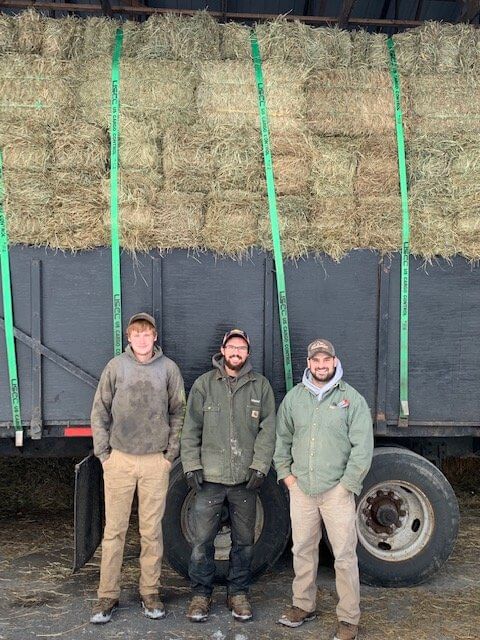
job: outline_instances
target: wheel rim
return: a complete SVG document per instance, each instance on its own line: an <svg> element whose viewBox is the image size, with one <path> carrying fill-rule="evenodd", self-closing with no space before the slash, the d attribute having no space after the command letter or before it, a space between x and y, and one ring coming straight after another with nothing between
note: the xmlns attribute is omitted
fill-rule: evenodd
<svg viewBox="0 0 480 640"><path fill-rule="evenodd" d="M360 500L357 509L357 531L360 543L371 555L380 559L393 562L405 561L414 557L426 547L432 537L435 523L432 505L426 495L416 486L408 482L391 480L387 483L380 483L372 486Z"/></svg>
<svg viewBox="0 0 480 640"><path fill-rule="evenodd" d="M230 524L225 505L222 508L222 519L220 528L214 540L215 552L215 560L222 561L228 561L231 548L231 533ZM183 503L181 511L181 524L183 535L193 547L194 534L194 524L193 507L195 495L194 491L189 491ZM263 529L264 523L264 512L261 500L257 494L256 503L256 513L254 542L257 542Z"/></svg>

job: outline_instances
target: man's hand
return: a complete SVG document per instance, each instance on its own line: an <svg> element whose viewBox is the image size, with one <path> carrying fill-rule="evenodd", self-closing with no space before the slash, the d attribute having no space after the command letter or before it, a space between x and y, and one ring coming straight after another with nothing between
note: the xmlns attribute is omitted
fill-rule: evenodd
<svg viewBox="0 0 480 640"><path fill-rule="evenodd" d="M203 472L200 468L196 470L187 472L185 475L185 480L187 484L190 488L196 492L198 492L201 490L201 486L203 482Z"/></svg>
<svg viewBox="0 0 480 640"><path fill-rule="evenodd" d="M290 474L290 475L284 478L284 480L283 480L288 489L290 489L297 481L297 477L292 474Z"/></svg>
<svg viewBox="0 0 480 640"><path fill-rule="evenodd" d="M165 461L167 465L169 470L170 470L172 466L172 462L166 458L164 458Z"/></svg>
<svg viewBox="0 0 480 640"><path fill-rule="evenodd" d="M259 489L263 483L265 479L265 474L257 470L253 469L249 469L248 481L245 489L254 491Z"/></svg>

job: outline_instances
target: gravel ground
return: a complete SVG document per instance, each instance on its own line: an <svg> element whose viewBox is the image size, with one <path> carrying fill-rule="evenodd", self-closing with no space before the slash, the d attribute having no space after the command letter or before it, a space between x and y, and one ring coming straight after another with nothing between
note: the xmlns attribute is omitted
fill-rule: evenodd
<svg viewBox="0 0 480 640"><path fill-rule="evenodd" d="M137 593L139 545L134 520L129 533L125 556L121 605L111 623L101 627L88 624L90 608L94 600L99 571L99 553L77 574L71 575L72 539L71 511L59 513L16 514L0 520L0 640L26 640L30 638L59 638L67 640L94 637L102 640L110 638L182 640L257 640L297 638L324 640L331 638L335 623L334 611L336 600L332 567L320 567L318 580L317 619L296 630L285 629L276 622L284 606L290 602L292 574L291 555L287 552L275 568L253 585L251 595L255 616L252 622L242 624L234 621L225 606L225 590L221 586L215 590L212 614L205 624L191 624L184 616L189 597L188 582L167 567L163 568L163 594L168 613L163 621L151 621L142 616ZM464 492L461 496L462 521L459 539L453 556L443 569L425 585L408 589L387 589L362 587L362 605L361 640L478 640L480 636L480 505L478 497Z"/></svg>

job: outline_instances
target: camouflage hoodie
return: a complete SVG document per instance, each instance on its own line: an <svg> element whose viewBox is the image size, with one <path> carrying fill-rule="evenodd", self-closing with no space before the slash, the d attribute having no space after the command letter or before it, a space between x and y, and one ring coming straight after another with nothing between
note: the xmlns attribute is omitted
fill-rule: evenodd
<svg viewBox="0 0 480 640"><path fill-rule="evenodd" d="M94 399L91 415L91 422L94 444L94 453L102 462L108 457L111 449L117 449L125 453L140 455L163 452L168 460L173 461L179 454L179 437L183 422L185 407L185 396L183 380L178 366L164 355L160 347L155 347L152 359L144 363L137 361L129 345L124 353L110 360L102 373Z"/></svg>

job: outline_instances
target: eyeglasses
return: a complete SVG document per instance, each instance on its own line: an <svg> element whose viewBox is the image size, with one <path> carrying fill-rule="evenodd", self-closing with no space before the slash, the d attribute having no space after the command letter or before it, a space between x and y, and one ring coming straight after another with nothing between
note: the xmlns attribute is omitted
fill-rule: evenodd
<svg viewBox="0 0 480 640"><path fill-rule="evenodd" d="M248 352L248 346L244 345L240 346L228 345L228 343L225 347L225 350L230 351Z"/></svg>

